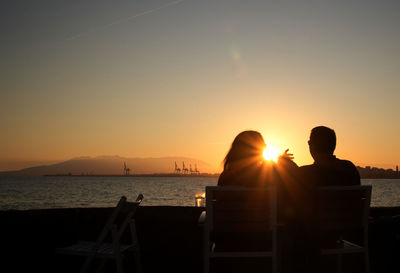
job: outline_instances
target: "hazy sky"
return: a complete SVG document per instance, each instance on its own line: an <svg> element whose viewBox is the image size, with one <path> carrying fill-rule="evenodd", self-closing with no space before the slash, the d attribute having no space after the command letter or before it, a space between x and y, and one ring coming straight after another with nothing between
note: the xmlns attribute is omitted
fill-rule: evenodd
<svg viewBox="0 0 400 273"><path fill-rule="evenodd" d="M0 160L59 160L79 156L115 155L134 157L185 156L201 159L218 167L237 133L246 129L260 130L267 142L281 149L290 148L299 165L312 163L307 144L310 129L318 125L325 125L336 130L338 141L336 156L362 164L393 167L400 162L400 107L400 1L273 1L195 0L172 1L150 0L123 1L65 0L3 0L0 5Z"/></svg>

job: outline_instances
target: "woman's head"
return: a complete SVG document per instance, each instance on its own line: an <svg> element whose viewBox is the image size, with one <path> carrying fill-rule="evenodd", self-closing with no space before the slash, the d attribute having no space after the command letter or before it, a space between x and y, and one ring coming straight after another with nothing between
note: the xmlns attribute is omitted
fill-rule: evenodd
<svg viewBox="0 0 400 273"><path fill-rule="evenodd" d="M238 134L235 138L229 151L224 160L224 169L227 169L231 164L236 162L244 165L251 164L257 162L262 158L262 154L266 146L266 145L262 136L259 132L255 131L247 130L249 131L244 131Z"/></svg>

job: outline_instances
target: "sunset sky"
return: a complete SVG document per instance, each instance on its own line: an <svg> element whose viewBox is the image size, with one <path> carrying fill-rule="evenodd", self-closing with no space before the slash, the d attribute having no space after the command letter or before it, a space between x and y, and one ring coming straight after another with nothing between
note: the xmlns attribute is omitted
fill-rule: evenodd
<svg viewBox="0 0 400 273"><path fill-rule="evenodd" d="M200 159L213 165L217 171L234 137L242 130L251 129L261 131L268 145L273 145L282 150L289 148L299 165L312 163L307 144L310 130L315 126L325 125L336 130L338 142L335 154L340 158L352 160L355 164L391 168L400 163L400 1L317 1L153 0L96 1L46 0L5 0L0 3L0 165L7 161L63 160L79 156L118 155L128 157L182 156Z"/></svg>

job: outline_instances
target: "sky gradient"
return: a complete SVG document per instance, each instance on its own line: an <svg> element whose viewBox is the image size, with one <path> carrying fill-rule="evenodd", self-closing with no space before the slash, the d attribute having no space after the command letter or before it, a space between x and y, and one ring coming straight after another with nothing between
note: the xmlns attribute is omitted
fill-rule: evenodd
<svg viewBox="0 0 400 273"><path fill-rule="evenodd" d="M201 159L220 169L222 161L234 137L242 130L251 129L260 131L267 142L282 150L289 148L299 165L312 163L307 144L310 130L315 126L325 125L336 130L338 140L336 156L351 160L357 164L391 168L400 163L400 109L400 1L281 1L189 0L177 1L145 0L129 1L5 0L0 3L0 84L0 161L25 160L62 160L80 156L118 155L129 157L183 156Z"/></svg>

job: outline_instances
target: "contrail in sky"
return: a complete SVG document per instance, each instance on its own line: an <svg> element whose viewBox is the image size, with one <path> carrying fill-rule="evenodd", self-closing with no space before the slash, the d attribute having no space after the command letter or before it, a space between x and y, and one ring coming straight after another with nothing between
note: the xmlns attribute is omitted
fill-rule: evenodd
<svg viewBox="0 0 400 273"><path fill-rule="evenodd" d="M176 0L155 8L136 14L110 23L103 26L96 28L98 29L110 27L114 25L120 24L145 15L159 11L168 7L176 5L187 0ZM86 36L92 32L94 32L94 29L93 31L83 32L82 32L78 34L67 38L66 40L68 41L77 39Z"/></svg>

